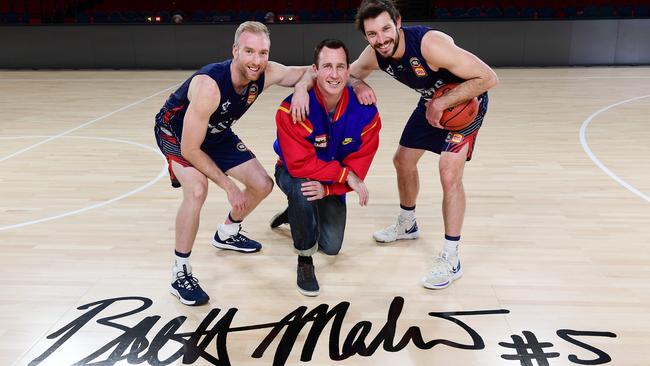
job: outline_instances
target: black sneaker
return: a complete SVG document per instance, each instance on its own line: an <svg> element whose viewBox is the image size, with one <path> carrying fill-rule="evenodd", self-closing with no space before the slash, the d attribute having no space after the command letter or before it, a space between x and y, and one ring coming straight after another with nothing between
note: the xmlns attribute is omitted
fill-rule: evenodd
<svg viewBox="0 0 650 366"><path fill-rule="evenodd" d="M180 302L186 305L195 306L201 305L207 303L209 299L209 297L201 288L198 283L199 281L191 274L191 266L187 265L183 265L182 267L175 267L172 269L173 281L170 287L170 292L179 298Z"/></svg>
<svg viewBox="0 0 650 366"><path fill-rule="evenodd" d="M288 213L288 208L285 209L285 210L274 215L271 220L270 225L271 228L276 228L284 224L289 224Z"/></svg>
<svg viewBox="0 0 650 366"><path fill-rule="evenodd" d="M297 266L297 288L300 293L306 296L313 297L319 295L319 286L315 275L313 263L306 262L302 263L299 262Z"/></svg>
<svg viewBox="0 0 650 366"><path fill-rule="evenodd" d="M250 253L259 251L263 247L260 243L247 237L241 233L241 229L236 235L226 236L223 240L220 235L219 230L215 233L213 240L213 246L214 246L220 249L237 251L239 252Z"/></svg>

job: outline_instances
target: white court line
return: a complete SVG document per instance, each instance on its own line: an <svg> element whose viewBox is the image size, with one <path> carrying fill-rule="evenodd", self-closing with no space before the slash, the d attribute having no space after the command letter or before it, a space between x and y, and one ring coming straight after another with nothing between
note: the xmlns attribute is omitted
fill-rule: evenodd
<svg viewBox="0 0 650 366"><path fill-rule="evenodd" d="M619 184L641 198L650 203L650 197L623 180L615 174L609 169L593 154L586 141L586 130L588 126L594 118L603 112L623 104L641 99L650 97L650 95L646 95L628 99L605 107L593 113L582 123L579 136L581 145L591 160L602 170Z"/></svg>
<svg viewBox="0 0 650 366"><path fill-rule="evenodd" d="M49 221L81 213L107 205L135 194L146 189L164 177L167 173L167 163L165 158L159 150L143 144L129 141L110 138L98 137L76 136L65 136L65 138L69 138L90 139L121 143L137 146L152 151L161 157L164 162L163 167L158 175L147 183L135 189L111 199L78 209L60 214L26 222L0 227L0 231L22 227ZM14 137L0 137L0 140L6 140L26 138L43 138L48 136L16 136Z"/></svg>
<svg viewBox="0 0 650 366"><path fill-rule="evenodd" d="M0 163L46 143L63 136L82 128L113 115L143 102L169 90L176 87L178 84L162 90L156 93L108 113L89 121L71 129L67 130L56 135L50 137L40 142L22 149L6 156L0 159Z"/></svg>

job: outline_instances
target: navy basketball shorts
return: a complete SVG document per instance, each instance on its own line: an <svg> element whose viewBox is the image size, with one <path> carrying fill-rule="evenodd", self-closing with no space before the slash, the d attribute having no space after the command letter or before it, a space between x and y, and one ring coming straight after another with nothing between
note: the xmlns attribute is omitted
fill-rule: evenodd
<svg viewBox="0 0 650 366"><path fill-rule="evenodd" d="M426 118L426 105L427 100L420 98L417 106L411 115L402 133L399 144L408 148L427 150L439 154L442 152L459 152L465 145L469 145L466 161L472 160L471 159L478 132L481 126L488 107L488 97L487 92L478 96L479 104L479 110L477 115L473 122L464 129L457 131L452 131L436 128L430 125Z"/></svg>
<svg viewBox="0 0 650 366"><path fill-rule="evenodd" d="M208 141L203 143L201 148L214 162L221 171L225 173L232 168L242 164L256 157L245 145L232 130L229 128L219 133L218 139ZM165 126L161 126L157 124L154 129L157 143L161 151L166 158L168 163L168 170L170 177L172 187L176 188L182 186L172 171L172 160L184 167L192 167L192 164L184 158L181 154L180 142L175 133Z"/></svg>

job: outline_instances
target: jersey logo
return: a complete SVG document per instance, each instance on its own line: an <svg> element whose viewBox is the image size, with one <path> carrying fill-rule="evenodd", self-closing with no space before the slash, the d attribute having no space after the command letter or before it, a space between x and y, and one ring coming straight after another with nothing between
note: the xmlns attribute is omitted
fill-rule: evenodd
<svg viewBox="0 0 650 366"><path fill-rule="evenodd" d="M247 99L247 105L249 105L253 103L256 99L258 94L258 88L257 84L252 84L250 87Z"/></svg>
<svg viewBox="0 0 650 366"><path fill-rule="evenodd" d="M458 144L462 142L464 137L463 135L458 133L454 133L450 132L447 136L445 142L449 143L449 142L453 143Z"/></svg>
<svg viewBox="0 0 650 366"><path fill-rule="evenodd" d="M237 146L236 146L239 151L244 152L248 150L246 146L245 146L243 142L241 142L237 143Z"/></svg>
<svg viewBox="0 0 650 366"><path fill-rule="evenodd" d="M409 61L413 70L417 77L424 77L428 76L426 71L417 57L412 57Z"/></svg>
<svg viewBox="0 0 650 366"><path fill-rule="evenodd" d="M354 139L347 137L349 138L345 138L342 142L342 145L346 145L354 141L352 140Z"/></svg>
<svg viewBox="0 0 650 366"><path fill-rule="evenodd" d="M210 123L208 123L208 131L212 134L216 134L226 129L227 127L221 122L216 125L214 125Z"/></svg>
<svg viewBox="0 0 650 366"><path fill-rule="evenodd" d="M221 105L222 110L221 114L224 114L228 112L227 109L231 104L232 103L228 100Z"/></svg>
<svg viewBox="0 0 650 366"><path fill-rule="evenodd" d="M385 71L390 75L394 77L394 72L391 65L389 65L386 69Z"/></svg>
<svg viewBox="0 0 650 366"><path fill-rule="evenodd" d="M424 99L429 100L431 99L435 92L435 90L434 88L424 89L425 88L417 89L418 88L414 89L414 90L421 94Z"/></svg>
<svg viewBox="0 0 650 366"><path fill-rule="evenodd" d="M221 132L225 130L234 124L237 120L238 119L231 118L231 119L224 121L219 122L215 125L209 122L208 125L208 132L212 134L216 134Z"/></svg>
<svg viewBox="0 0 650 366"><path fill-rule="evenodd" d="M327 134L323 134L315 137L314 144L315 147L318 148L326 148L327 146Z"/></svg>

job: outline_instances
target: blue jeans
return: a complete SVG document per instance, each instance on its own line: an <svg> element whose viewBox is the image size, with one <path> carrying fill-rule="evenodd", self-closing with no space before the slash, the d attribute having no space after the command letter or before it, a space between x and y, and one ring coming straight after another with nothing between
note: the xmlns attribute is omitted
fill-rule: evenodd
<svg viewBox="0 0 650 366"><path fill-rule="evenodd" d="M340 251L344 235L346 219L346 205L341 196L327 196L321 199L313 201L308 201L301 191L301 184L309 179L292 177L284 166L277 165L275 172L276 185L286 194L288 201L288 216L295 250L302 256L309 256L313 254L319 249L324 253L330 255L335 255Z"/></svg>

